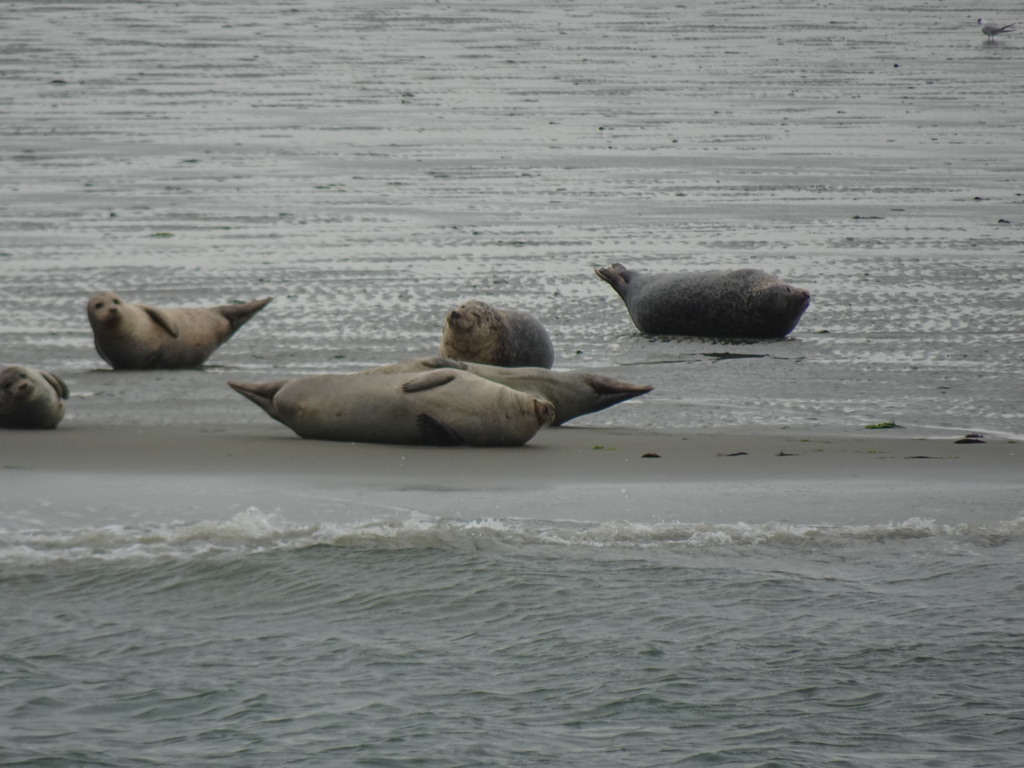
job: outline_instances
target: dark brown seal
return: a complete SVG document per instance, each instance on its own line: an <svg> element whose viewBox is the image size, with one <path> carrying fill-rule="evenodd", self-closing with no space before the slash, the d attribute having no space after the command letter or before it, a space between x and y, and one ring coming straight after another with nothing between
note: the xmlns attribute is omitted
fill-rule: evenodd
<svg viewBox="0 0 1024 768"><path fill-rule="evenodd" d="M554 359L554 351L548 332L538 320L527 313L516 310L497 308L483 302L472 300L466 302L448 314L440 348L441 356L457 360L507 367L533 366L551 369Z"/></svg>
<svg viewBox="0 0 1024 768"><path fill-rule="evenodd" d="M794 329L809 305L810 295L808 291L790 285L760 270L744 269L726 272L676 273L645 274L627 269L622 264L614 263L595 270L596 274L612 286L623 300L636 327L644 334L654 334L738 338L783 338Z"/></svg>

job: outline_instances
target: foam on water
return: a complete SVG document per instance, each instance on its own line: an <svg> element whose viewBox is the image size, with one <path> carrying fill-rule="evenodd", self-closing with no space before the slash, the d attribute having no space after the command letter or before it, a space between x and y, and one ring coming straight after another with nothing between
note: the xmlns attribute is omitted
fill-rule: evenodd
<svg viewBox="0 0 1024 768"><path fill-rule="evenodd" d="M558 363L657 386L652 395L587 418L587 425L674 428L766 425L841 428L893 419L904 426L1010 435L1024 431L1022 275L1020 36L986 44L967 10L910 0L864 6L736 0L605 0L412 3L402 0L131 2L5 4L0 136L0 360L54 370L72 386L66 425L237 425L265 418L223 386L233 371L254 379L351 370L435 351L444 312L471 297L533 311L551 330ZM523 519L473 499L463 511L410 491L353 512L361 497L320 499L330 522L304 520L315 501L259 490L243 501L231 480L158 512L162 493L97 494L63 503L53 476L39 479L39 505L6 503L0 533L0 763L25 766L492 765L1002 766L1024 764L1020 725L1020 565L1024 534L1019 501L989 504L982 484L956 495L893 486L800 493L800 515L766 522L758 490L731 496L740 513L703 523ZM760 267L812 291L812 306L789 342L747 344L638 336L618 299L591 271L612 260L649 272ZM101 368L84 314L85 297L101 288L156 305L208 305L272 294L278 298L199 371L118 374Z"/></svg>
<svg viewBox="0 0 1024 768"><path fill-rule="evenodd" d="M1024 517L987 525L967 523L945 524L919 517L873 525L795 524L775 521L759 524L664 523L547 521L491 518L460 520L417 513L348 524L324 523L297 526L278 514L265 514L254 506L224 521L181 522L144 527L110 526L82 529L0 529L0 567L7 569L33 569L78 563L145 563L233 558L320 546L383 549L503 550L530 553L545 549L570 555L577 551L602 551L624 553L679 553L697 549L733 552L756 548L777 548L791 554L821 552L858 546L889 546L921 538L938 547L1020 547L1024 542Z"/></svg>

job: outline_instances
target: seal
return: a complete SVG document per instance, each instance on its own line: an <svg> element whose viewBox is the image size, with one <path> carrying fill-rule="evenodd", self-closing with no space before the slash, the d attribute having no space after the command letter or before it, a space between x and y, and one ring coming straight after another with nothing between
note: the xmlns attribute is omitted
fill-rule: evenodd
<svg viewBox="0 0 1024 768"><path fill-rule="evenodd" d="M440 348L440 356L458 360L507 367L533 366L551 369L554 359L554 353L549 334L541 323L531 315L517 310L497 308L480 301L472 300L464 303L447 315Z"/></svg>
<svg viewBox="0 0 1024 768"><path fill-rule="evenodd" d="M70 393L67 384L59 377L49 372L29 367L15 365L0 370L0 428L53 429L61 422L65 411L63 400L68 399Z"/></svg>
<svg viewBox="0 0 1024 768"><path fill-rule="evenodd" d="M362 375L372 374L425 371L448 368L464 370L486 379L549 401L554 406L554 415L551 426L559 426L577 417L602 410L652 391L652 386L631 384L602 375L586 372L552 370L536 367L519 367L513 368L458 361L440 357L423 357L361 371Z"/></svg>
<svg viewBox="0 0 1024 768"><path fill-rule="evenodd" d="M195 368L200 366L243 325L273 299L269 297L247 303L200 308L157 308L144 304L124 302L115 292L94 293L88 300L87 311L97 351L106 362L116 369Z"/></svg>
<svg viewBox="0 0 1024 768"><path fill-rule="evenodd" d="M598 276L613 287L623 300L635 325L642 333L733 338L783 338L794 329L809 305L810 295L808 291L790 285L760 270L746 269L722 272L641 274L618 263L594 270Z"/></svg>
<svg viewBox="0 0 1024 768"><path fill-rule="evenodd" d="M550 423L554 414L552 403L460 370L439 369L417 373L386 373L374 376L355 374L328 374L264 383L227 382L230 387L259 406L273 418L286 425L302 438L371 443L490 446L519 446L529 441L541 427Z"/></svg>

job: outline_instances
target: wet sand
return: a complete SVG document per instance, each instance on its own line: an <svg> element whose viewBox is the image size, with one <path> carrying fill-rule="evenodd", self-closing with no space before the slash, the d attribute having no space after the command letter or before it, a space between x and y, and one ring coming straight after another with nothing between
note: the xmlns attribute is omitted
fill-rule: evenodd
<svg viewBox="0 0 1024 768"><path fill-rule="evenodd" d="M1024 55L1020 34L988 45L976 27L977 12L900 2L868 9L723 1L506 3L238 2L58 5L23 3L8 8L0 137L0 361L54 370L72 386L67 418L55 433L0 435L0 509L26 518L71 514L76 498L95 515L124 523L148 504L166 516L191 518L251 505L310 514L373 515L413 509L437 514L662 518L868 518L1021 513L1021 461L1009 437L1024 435L1022 272L1021 97L1012 86ZM556 347L556 367L585 369L657 388L643 398L540 434L524 450L439 450L303 443L226 389L224 382L350 371L435 352L444 313L471 297L532 312L548 326ZM593 268L614 260L651 271L759 267L812 291L812 307L789 340L744 344L640 335ZM272 294L276 300L198 371L112 372L96 356L83 305L89 294L105 288L157 306L202 306ZM889 419L909 429L871 434L863 425ZM968 430L987 433L986 444L953 444Z"/></svg>
<svg viewBox="0 0 1024 768"><path fill-rule="evenodd" d="M459 518L516 517L559 520L569 515L595 521L796 522L856 521L867 524L918 516L942 521L945 517L1002 520L1024 508L1024 450L1018 442L993 437L970 443L904 434L900 429L827 436L795 433L789 430L695 432L569 427L542 430L526 447L484 449L373 445L301 440L284 427L219 424L203 427L87 426L5 434L0 451L4 511L27 522L74 525L74 514L87 514L91 523L128 524L140 513L148 520L216 517L252 506L299 521L353 521L419 513Z"/></svg>
<svg viewBox="0 0 1024 768"><path fill-rule="evenodd" d="M217 377L167 377L151 377L145 397L118 380L102 381L83 307L88 294L105 288L157 306L209 305L273 294L277 299L210 362L243 380L354 370L435 351L444 313L470 297L529 311L547 324L560 367L583 367L658 387L641 409L609 411L588 424L631 428L842 427L891 419L909 425L1024 435L1021 365L1022 201L1020 138L1024 101L1013 87L1024 53L1020 34L987 45L970 10L899 2L868 9L726 0L617 2L413 3L358 0L349 3L214 0L168 4L15 4L8 9L0 133L0 302L0 360L56 370L72 385L69 421L102 406L136 420L124 402L220 398ZM650 271L759 267L812 291L812 305L790 340L739 345L638 335L618 298L592 271L613 260ZM990 8L993 19L1016 13L1004 2Z"/></svg>

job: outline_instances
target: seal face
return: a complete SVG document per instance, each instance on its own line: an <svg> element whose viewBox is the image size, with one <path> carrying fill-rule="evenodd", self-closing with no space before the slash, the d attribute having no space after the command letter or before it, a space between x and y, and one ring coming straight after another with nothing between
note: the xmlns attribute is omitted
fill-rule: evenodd
<svg viewBox="0 0 1024 768"><path fill-rule="evenodd" d="M572 419L607 408L651 391L652 386L630 384L616 379L588 372L562 371L536 367L517 367L513 368L457 361L440 357L423 357L363 371L359 375L375 375L383 373L427 371L448 368L464 370L486 379L549 401L555 409L551 426L559 426Z"/></svg>
<svg viewBox="0 0 1024 768"><path fill-rule="evenodd" d="M507 367L533 366L551 369L554 359L554 353L549 334L541 323L531 315L517 310L497 308L483 302L472 300L464 303L447 315L440 348L441 356L457 360Z"/></svg>
<svg viewBox="0 0 1024 768"><path fill-rule="evenodd" d="M794 287L760 270L746 269L724 272L644 274L627 269L620 263L594 270L599 277L610 284L622 298L635 325L642 333L735 338L783 338L794 329L809 305L811 296L805 289Z"/></svg>
<svg viewBox="0 0 1024 768"><path fill-rule="evenodd" d="M231 387L304 438L356 442L441 445L500 446L522 446L553 418L554 408L549 402L457 369L439 369L426 372L388 373L372 376L357 374L329 374L264 383L227 382Z"/></svg>
<svg viewBox="0 0 1024 768"><path fill-rule="evenodd" d="M65 409L63 401L69 397L69 389L64 381L52 373L24 366L11 366L0 371L0 428L54 429L63 418Z"/></svg>
<svg viewBox="0 0 1024 768"><path fill-rule="evenodd" d="M243 325L273 299L269 297L243 304L217 306L205 308L174 308L162 309L143 304L125 302L115 292L99 292L88 298L87 311L97 351L104 360L116 369L193 368L200 366Z"/></svg>

